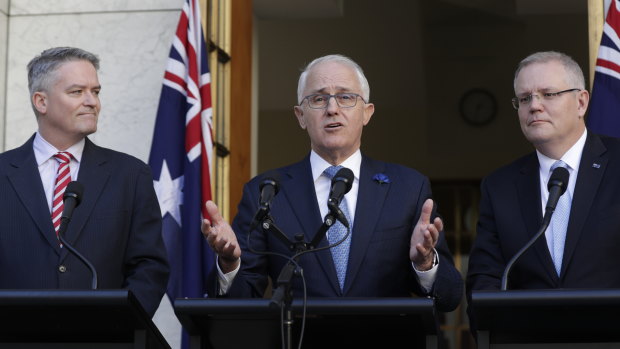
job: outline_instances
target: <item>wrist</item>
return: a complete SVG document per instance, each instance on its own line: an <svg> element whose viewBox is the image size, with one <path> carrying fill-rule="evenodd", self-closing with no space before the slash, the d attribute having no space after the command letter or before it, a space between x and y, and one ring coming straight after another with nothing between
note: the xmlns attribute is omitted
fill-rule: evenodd
<svg viewBox="0 0 620 349"><path fill-rule="evenodd" d="M223 273L228 273L238 268L240 262L240 258L226 258L219 256L218 261L220 268Z"/></svg>
<svg viewBox="0 0 620 349"><path fill-rule="evenodd" d="M425 260L423 263L419 263L419 264L414 262L414 268L418 271L428 271L435 267L438 263L438 257L436 252L434 248L429 255Z"/></svg>

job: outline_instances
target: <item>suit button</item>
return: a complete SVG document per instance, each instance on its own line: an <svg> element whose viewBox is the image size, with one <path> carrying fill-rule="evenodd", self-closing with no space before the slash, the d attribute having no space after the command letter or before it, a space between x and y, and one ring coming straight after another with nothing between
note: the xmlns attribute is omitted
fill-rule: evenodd
<svg viewBox="0 0 620 349"><path fill-rule="evenodd" d="M66 266L62 265L61 264L58 268L59 272L63 273L66 272L67 269Z"/></svg>

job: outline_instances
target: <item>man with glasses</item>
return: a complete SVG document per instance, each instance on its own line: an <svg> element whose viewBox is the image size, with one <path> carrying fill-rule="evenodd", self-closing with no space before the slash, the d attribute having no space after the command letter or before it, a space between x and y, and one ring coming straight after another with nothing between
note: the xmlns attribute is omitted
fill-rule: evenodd
<svg viewBox="0 0 620 349"><path fill-rule="evenodd" d="M339 55L330 55L313 60L300 75L298 87L298 104L293 108L299 125L309 133L311 152L299 162L256 177L245 186L238 213L231 228L223 219L211 201L206 205L212 218L203 222L203 233L218 255L218 293L231 297L262 297L268 285L268 276L277 285L278 276L293 253L278 235L253 226L253 218L258 210L262 187L268 177L279 183L279 190L269 206L273 221L290 241L311 241L320 229L329 210L327 205L331 182L329 171L334 165L350 168L354 175L351 188L342 201L346 206L340 205L349 224L350 233L337 241L333 237L338 233L330 228L315 250L301 255L297 262L301 276L292 279L293 295L313 297L408 297L414 294L435 298L437 308L442 311L453 311L458 305L463 293L463 280L455 267L444 236L442 219L436 216L428 178L412 169L371 159L360 152L362 131L372 117L375 106L369 102L369 86L361 68L349 58ZM266 250L270 255L259 253Z"/></svg>
<svg viewBox="0 0 620 349"><path fill-rule="evenodd" d="M584 75L578 64L567 55L557 52L537 52L520 61L515 74L513 105L517 112L522 132L534 147L535 151L496 171L483 180L477 234L470 256L467 280L467 295L470 302L472 290L499 290L507 264L541 228L549 195L548 183L555 168L565 167L569 174L566 190L559 200L545 233L525 252L514 263L507 278L507 289L608 288L620 288L620 269L618 263L620 240L620 160L620 140L596 135L586 129L584 120L590 96L585 87Z"/></svg>

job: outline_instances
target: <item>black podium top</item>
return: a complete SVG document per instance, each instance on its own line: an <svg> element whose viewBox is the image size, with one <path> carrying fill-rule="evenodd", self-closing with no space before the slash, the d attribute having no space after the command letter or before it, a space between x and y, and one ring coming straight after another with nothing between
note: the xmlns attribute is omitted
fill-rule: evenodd
<svg viewBox="0 0 620 349"><path fill-rule="evenodd" d="M127 290L0 290L0 342L80 342L97 343L134 342L136 331L144 331L142 341L146 342L147 348L170 348L168 344L132 293Z"/></svg>
<svg viewBox="0 0 620 349"><path fill-rule="evenodd" d="M303 348L358 347L410 347L425 348L427 336L437 336L439 330L432 299L420 298L316 298L307 301L303 342ZM272 348L281 347L282 339L280 316L280 308L270 306L270 299L236 299L218 298L216 299L177 299L174 305L177 316L187 331L192 335L202 336L207 348ZM299 299L294 299L292 306L294 320L293 343L296 348L303 316L303 302Z"/></svg>
<svg viewBox="0 0 620 349"><path fill-rule="evenodd" d="M618 331L618 315L620 311L620 290L614 289L554 289L548 290L479 291L472 293L472 304L477 323L478 331L489 331L491 343L574 343L615 342L620 341L620 331Z"/></svg>

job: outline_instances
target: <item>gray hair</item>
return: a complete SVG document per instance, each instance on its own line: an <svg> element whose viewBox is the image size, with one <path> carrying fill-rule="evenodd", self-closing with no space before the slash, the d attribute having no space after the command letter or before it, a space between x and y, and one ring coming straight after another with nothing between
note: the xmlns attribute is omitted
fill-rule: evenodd
<svg viewBox="0 0 620 349"><path fill-rule="evenodd" d="M367 102L369 102L370 90L368 81L365 76L361 67L354 61L348 57L338 54L333 54L314 59L314 60L307 65L302 72L299 78L297 93L298 97L298 103L301 104L303 97L303 91L305 87L308 73L313 68L317 65L324 62L336 62L341 63L354 69L358 77L361 86L362 98Z"/></svg>
<svg viewBox="0 0 620 349"><path fill-rule="evenodd" d="M576 88L585 89L585 80L583 72L578 63L572 58L566 54L554 51L543 51L534 53L528 56L521 61L516 69L513 83L513 87L516 91L516 83L517 77L521 70L529 65L536 63L547 63L553 61L559 62L565 69L567 73L565 77L567 83L569 83L571 88Z"/></svg>
<svg viewBox="0 0 620 349"><path fill-rule="evenodd" d="M63 64L72 61L77 61L84 60L90 62L98 71L99 67L99 58L95 55L82 49L70 47L56 47L45 50L39 55L33 58L27 65L28 75L28 84L31 100L34 93L42 91L48 91L51 86L54 82L56 78L56 70ZM37 109L33 107L36 115L38 115Z"/></svg>

